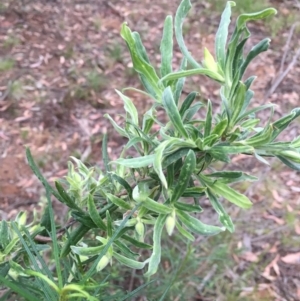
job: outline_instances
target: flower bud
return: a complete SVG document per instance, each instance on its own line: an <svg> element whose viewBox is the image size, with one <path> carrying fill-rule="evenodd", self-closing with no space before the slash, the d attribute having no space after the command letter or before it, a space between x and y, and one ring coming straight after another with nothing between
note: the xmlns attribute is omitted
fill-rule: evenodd
<svg viewBox="0 0 300 301"><path fill-rule="evenodd" d="M140 221L138 221L135 226L135 229L139 237L143 238L144 236L145 229L144 224Z"/></svg>
<svg viewBox="0 0 300 301"><path fill-rule="evenodd" d="M107 266L110 261L110 257L108 255L104 255L100 260L98 264L97 265L96 269L98 272L102 270Z"/></svg>
<svg viewBox="0 0 300 301"><path fill-rule="evenodd" d="M207 48L205 46L204 51L204 57L205 67L210 70L216 73L218 73L218 68L217 64L214 59L213 57Z"/></svg>
<svg viewBox="0 0 300 301"><path fill-rule="evenodd" d="M165 222L167 232L169 236L171 236L174 230L176 222L175 212L169 215L168 216L166 220L166 224Z"/></svg>

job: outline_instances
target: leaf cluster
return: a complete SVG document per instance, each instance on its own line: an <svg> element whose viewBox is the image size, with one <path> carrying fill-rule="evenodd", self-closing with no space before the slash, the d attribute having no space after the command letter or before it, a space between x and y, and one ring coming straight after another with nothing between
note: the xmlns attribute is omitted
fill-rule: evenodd
<svg viewBox="0 0 300 301"><path fill-rule="evenodd" d="M269 48L270 39L264 39L252 47L249 52L245 54L245 45L251 35L246 23L276 14L276 9L270 8L253 14L242 14L237 18L233 34L228 38L228 30L234 1L227 1L215 38L215 58L205 47L203 62L199 62L192 56L184 42L182 27L191 6L190 0L183 0L178 8L174 19L169 15L165 20L160 48L161 62L159 72L151 63L139 34L132 31L125 22L122 26L121 35L129 49L134 69L138 74L145 91L134 89L152 99L152 105L144 115L140 116L133 102L125 93L129 88L116 92L124 103L124 127L118 125L111 116L106 115L117 132L128 140L119 158L111 162L107 150L107 136L103 141L103 170L96 167L89 168L78 159L72 158L74 163L69 162L67 178L56 182L56 188L51 187L39 171L27 149L27 156L31 168L46 188L50 207L50 194L70 208L70 216L75 223L56 244L56 263L58 268L60 260L70 260L76 271L81 271L78 275L69 269L72 280L58 279L59 285L49 276L48 280L37 270L31 272L20 270L15 261L9 261L7 273L2 274L2 280L14 268L26 275L42 279L61 297L66 286L80 294L86 292L84 288L96 274L115 261L134 269L149 268L144 275L149 277L156 273L160 262L162 245L161 237L164 230L171 236L176 229L187 241L193 241L196 235L214 235L226 230L234 232L234 224L226 209L227 201L247 210L253 204L247 197L231 187L232 183L257 180L252 176L240 171L226 170L218 171L213 168L216 161L230 163L233 155L245 154L256 158L266 164L269 157L276 157L292 169L300 170L300 136L290 142L277 141L277 137L300 113L300 108L295 109L289 114L273 122L273 104L267 104L252 109L250 105L254 95L251 86L256 77L244 78L245 71L253 59ZM220 85L220 104L214 104L209 100L205 103L198 99L198 91L192 91L183 100L182 93L186 77L198 75L206 76ZM212 208L218 215L220 221L216 226L201 222L202 203L205 198L209 200ZM50 209L44 214L43 231L56 242L55 228ZM4 238L1 247L1 260L11 251L6 224L2 222L0 230ZM183 55L179 70L172 70L174 36ZM264 127L259 127L261 120L255 114L265 109L269 117ZM139 260L142 249L148 250L149 259ZM160 109L165 112L165 121L158 120L157 113ZM75 277L82 287L69 287ZM29 241L36 235L26 230L25 236ZM128 155L130 149L134 149L137 155L133 158ZM198 117L200 111L204 111L205 118ZM33 253L37 256L38 250L26 250ZM214 107L221 107L217 114ZM18 238L24 237L17 230ZM147 238L152 232L152 239Z"/></svg>

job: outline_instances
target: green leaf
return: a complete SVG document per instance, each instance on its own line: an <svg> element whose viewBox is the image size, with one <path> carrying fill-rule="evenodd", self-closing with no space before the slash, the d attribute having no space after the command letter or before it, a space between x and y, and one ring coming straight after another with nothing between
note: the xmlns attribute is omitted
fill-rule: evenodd
<svg viewBox="0 0 300 301"><path fill-rule="evenodd" d="M186 156L190 149L191 148L181 148L179 149L173 153L165 157L164 161L162 163L162 168L164 169L171 164L175 163L177 161L181 158L185 156Z"/></svg>
<svg viewBox="0 0 300 301"><path fill-rule="evenodd" d="M190 187L186 188L186 189L182 195L182 197L200 197L204 195L205 195L206 187Z"/></svg>
<svg viewBox="0 0 300 301"><path fill-rule="evenodd" d="M160 83L161 82L172 80L175 80L183 77L187 77L195 75L206 75L211 78L221 83L224 83L224 79L223 76L218 73L217 73L206 68L196 68L198 69L193 69L180 71L171 73L167 75L160 79Z"/></svg>
<svg viewBox="0 0 300 301"><path fill-rule="evenodd" d="M116 131L122 136L128 138L128 136L124 129L117 125L115 121L113 120L109 114L105 114L104 117L110 120L111 123Z"/></svg>
<svg viewBox="0 0 300 301"><path fill-rule="evenodd" d="M234 225L230 217L227 213L223 207L221 203L218 199L212 192L210 189L207 189L207 194L212 205L215 211L218 213L220 222L226 227L226 229L232 233L234 232Z"/></svg>
<svg viewBox="0 0 300 301"><path fill-rule="evenodd" d="M102 229L102 230L106 231L106 226L99 214L97 209L95 203L93 196L90 194L89 194L87 203L88 207L88 212L91 218L98 228Z"/></svg>
<svg viewBox="0 0 300 301"><path fill-rule="evenodd" d="M61 255L60 253L61 258L62 258L66 257L69 253L71 249L71 245L73 245L77 244L79 240L81 240L84 235L90 230L90 227L85 226L84 224L80 224L75 230L73 230L68 239L65 243L61 251Z"/></svg>
<svg viewBox="0 0 300 301"><path fill-rule="evenodd" d="M172 72L172 66L173 46L173 23L172 16L167 16L165 20L163 34L163 36L160 47L161 55L161 75L162 77Z"/></svg>
<svg viewBox="0 0 300 301"><path fill-rule="evenodd" d="M133 269L143 269L146 264L146 262L140 262L130 259L115 252L113 252L113 257L117 259L120 263L129 267Z"/></svg>
<svg viewBox="0 0 300 301"><path fill-rule="evenodd" d="M204 131L204 138L208 137L209 136L211 132L212 122L212 105L210 100L208 100L207 108L207 112L206 117Z"/></svg>
<svg viewBox="0 0 300 301"><path fill-rule="evenodd" d="M115 90L119 96L120 96L124 103L124 107L126 111L130 116L132 121L135 125L137 125L139 124L138 117L138 113L136 108L130 98L121 93L120 91L116 90Z"/></svg>
<svg viewBox="0 0 300 301"><path fill-rule="evenodd" d="M25 288L24 289L24 285L23 285L18 282L6 279L6 278L1 275L0 276L0 280L1 284L9 288L14 292L21 296L27 300L34 301L40 301L40 298L38 298Z"/></svg>
<svg viewBox="0 0 300 301"><path fill-rule="evenodd" d="M298 163L293 162L282 156L278 155L276 157L283 163L290 168L297 171L300 171L300 164Z"/></svg>
<svg viewBox="0 0 300 301"><path fill-rule="evenodd" d="M218 124L217 122L216 126L213 129L211 133L212 135L215 134L219 136L220 137L222 136L226 129L228 125L228 120L226 119L221 120Z"/></svg>
<svg viewBox="0 0 300 301"><path fill-rule="evenodd" d="M168 165L167 170L167 185L168 187L172 187L174 180L175 173L174 170L174 164L170 164L172 165Z"/></svg>
<svg viewBox="0 0 300 301"><path fill-rule="evenodd" d="M296 108L292 110L291 113L281 118L272 124L274 129L272 135L272 141L277 138L277 137L283 130L287 128L292 121L299 116L300 116L300 108Z"/></svg>
<svg viewBox="0 0 300 301"><path fill-rule="evenodd" d="M239 116L244 104L246 91L246 86L241 82L239 82L234 97L231 102L232 113L231 118L231 126L234 126Z"/></svg>
<svg viewBox="0 0 300 301"><path fill-rule="evenodd" d="M149 59L145 48L143 44L139 33L137 32L132 32L132 37L134 38L135 42L136 49L141 58L149 64L150 64L150 60Z"/></svg>
<svg viewBox="0 0 300 301"><path fill-rule="evenodd" d="M224 231L224 229L219 227L214 226L205 224L203 223L199 220L191 216L185 212L180 210L176 210L176 213L181 222L191 231L197 234L204 235L214 235Z"/></svg>
<svg viewBox="0 0 300 301"><path fill-rule="evenodd" d="M76 211L71 211L71 215L74 219L75 220L80 223L83 224L91 229L93 228L97 228L97 226L93 221L88 214Z"/></svg>
<svg viewBox="0 0 300 301"><path fill-rule="evenodd" d="M207 151L207 152L212 154L217 153L229 154L248 153L252 153L254 152L254 148L251 146L233 146L235 145L229 146L226 145L222 146L214 146L208 150Z"/></svg>
<svg viewBox="0 0 300 301"><path fill-rule="evenodd" d="M108 152L108 137L106 132L103 136L102 145L102 158L104 165L105 170L105 174L107 175L110 180L111 183L112 181L111 175L110 173L111 169L109 163L110 160Z"/></svg>
<svg viewBox="0 0 300 301"><path fill-rule="evenodd" d="M155 152L155 156L153 164L153 167L158 176L161 181L163 186L166 188L168 187L166 179L162 169L163 153L166 147L171 143L170 140L167 140L163 142L156 148Z"/></svg>
<svg viewBox="0 0 300 301"><path fill-rule="evenodd" d="M264 10L259 12L253 13L249 13L240 15L237 20L236 25L238 30L240 30L245 26L248 21L257 20L261 19L277 14L277 10L273 8L268 8Z"/></svg>
<svg viewBox="0 0 300 301"><path fill-rule="evenodd" d="M153 164L155 156L156 155L152 154L150 155L145 156L141 157L133 158L128 159L120 158L115 161L111 161L110 164L116 163L114 164L120 164L130 168L137 168L146 167Z"/></svg>
<svg viewBox="0 0 300 301"><path fill-rule="evenodd" d="M203 103L199 102L197 102L189 108L185 113L183 117L184 122L186 123L190 121L199 110L202 106L203 108Z"/></svg>
<svg viewBox="0 0 300 301"><path fill-rule="evenodd" d="M182 211L191 212L199 212L197 213L203 212L202 206L201 208L200 205L193 205L180 202L175 202L174 205L174 207Z"/></svg>
<svg viewBox="0 0 300 301"><path fill-rule="evenodd" d="M107 210L106 213L107 230L107 234L109 238L111 238L113 233L113 225L111 217L109 210Z"/></svg>
<svg viewBox="0 0 300 301"><path fill-rule="evenodd" d="M148 134L152 128L152 126L154 122L153 111L155 110L152 108L146 112L143 117L143 121L142 130L145 134Z"/></svg>
<svg viewBox="0 0 300 301"><path fill-rule="evenodd" d="M240 115L236 121L236 124L242 120L250 115L254 114L255 113L265 109L274 107L276 105L272 104L268 104L260 106L259 106L248 111Z"/></svg>
<svg viewBox="0 0 300 301"><path fill-rule="evenodd" d="M3 221L0 221L0 256L3 250L5 250L5 249L11 240L11 238L10 236L7 222L5 220L1 220ZM46 209L48 212L47 208Z"/></svg>
<svg viewBox="0 0 300 301"><path fill-rule="evenodd" d="M184 42L182 30L182 26L185 18L191 7L191 5L190 0L183 0L179 6L176 12L175 19L175 33L176 39L180 49L183 54L194 68L201 68L201 66L192 56L188 50Z"/></svg>
<svg viewBox="0 0 300 301"><path fill-rule="evenodd" d="M72 252L80 256L93 256L97 255L102 251L105 246L106 245L99 245L101 246L89 247L83 247L71 246L71 248Z"/></svg>
<svg viewBox="0 0 300 301"><path fill-rule="evenodd" d="M183 102L182 104L179 112L181 117L183 117L185 113L190 107L197 95L199 95L199 93L194 91L190 93Z"/></svg>
<svg viewBox="0 0 300 301"><path fill-rule="evenodd" d="M134 87L127 87L122 89L122 93L124 93L126 91L132 91L137 92L143 95L144 95L149 98L155 101L156 101L156 97L155 99L154 96L142 90L138 89Z"/></svg>
<svg viewBox="0 0 300 301"><path fill-rule="evenodd" d="M168 214L172 212L172 208L169 207L163 204L159 203L152 199L148 197L145 201L142 202L142 205L149 210L153 211L159 214Z"/></svg>
<svg viewBox="0 0 300 301"><path fill-rule="evenodd" d="M182 92L182 91L185 81L185 77L181 77L183 78L179 78L176 82L174 94L174 100L175 102L177 106ZM180 71L185 70L187 66L187 61L185 57L183 57L179 70Z"/></svg>
<svg viewBox="0 0 300 301"><path fill-rule="evenodd" d="M221 67L223 71L225 70L226 50L226 45L228 34L228 28L230 23L231 11L231 6L235 6L235 2L231 1L228 1L226 5L225 9L222 14L220 23L215 39L215 50L217 61Z"/></svg>
<svg viewBox="0 0 300 301"><path fill-rule="evenodd" d="M261 53L269 49L271 39L267 38L258 43L258 44L254 46L248 54L239 71L239 79L241 79L246 69L251 61L257 56Z"/></svg>
<svg viewBox="0 0 300 301"><path fill-rule="evenodd" d="M173 125L180 134L186 138L188 138L188 134L184 127L182 120L175 102L173 96L172 91L170 87L168 87L164 90L162 100L163 100L163 104L168 116L170 119Z"/></svg>
<svg viewBox="0 0 300 301"><path fill-rule="evenodd" d="M125 23L122 24L121 33L121 37L125 40L130 51L131 56L133 65L135 70L142 76L144 77L151 87L155 92L157 97L161 96L161 92L157 84L159 79L156 73L154 68L145 60L145 56L141 56L141 51L142 49L136 41L137 37L133 35L130 29Z"/></svg>
<svg viewBox="0 0 300 301"><path fill-rule="evenodd" d="M270 165L268 161L266 160L256 152L254 152L254 155L256 159L264 164L269 165Z"/></svg>
<svg viewBox="0 0 300 301"><path fill-rule="evenodd" d="M132 206L127 202L120 198L113 195L109 193L106 193L107 198L111 201L109 202L111 202L117 206L126 210L131 210L132 208Z"/></svg>
<svg viewBox="0 0 300 301"><path fill-rule="evenodd" d="M219 172L215 172L210 174L206 174L207 177L217 178L221 178L220 180L224 183L228 184L229 183L234 183L244 181L256 181L258 180L257 177L252 176L240 171L223 171Z"/></svg>
<svg viewBox="0 0 300 301"><path fill-rule="evenodd" d="M272 138L273 130L273 125L271 124L267 126L263 129L263 130L246 140L245 141L246 144L251 146L256 147L262 146L270 142L271 142ZM240 142L242 142L241 140Z"/></svg>
<svg viewBox="0 0 300 301"><path fill-rule="evenodd" d="M245 121L240 124L241 127L245 129L253 130L254 127L257 126L257 125L260 121L260 119L249 119Z"/></svg>
<svg viewBox="0 0 300 301"><path fill-rule="evenodd" d="M107 242L104 248L100 253L97 258L89 269L86 271L85 272L82 278L82 283L84 283L94 275L96 271L97 266L102 258L102 257L106 255L114 241L123 229L127 222L131 217L134 212L135 212L137 208L136 206L122 221L122 222L119 227L115 230L113 234Z"/></svg>
<svg viewBox="0 0 300 301"><path fill-rule="evenodd" d="M123 243L121 240L117 239L118 240L114 241L114 247L116 247L120 250L123 255L129 258L135 259L135 257L139 256L139 254L135 252L132 251L127 245L127 243Z"/></svg>
<svg viewBox="0 0 300 301"><path fill-rule="evenodd" d="M177 201L181 196L184 192L188 186L191 177L196 167L196 158L195 154L193 150L190 150L187 155L184 161L184 163L180 172L180 174L178 178L178 182L177 182L172 194L170 201L173 203Z"/></svg>
<svg viewBox="0 0 300 301"><path fill-rule="evenodd" d="M167 216L167 215L162 214L157 217L154 227L153 236L153 251L151 256L149 259L149 264L147 273L144 276L149 277L156 273L161 259L161 236L162 232Z"/></svg>
<svg viewBox="0 0 300 301"><path fill-rule="evenodd" d="M129 242L133 245L139 248L146 249L150 249L154 248L150 245L139 241L129 236L124 234L121 238Z"/></svg>
<svg viewBox="0 0 300 301"><path fill-rule="evenodd" d="M77 210L83 212L83 210L76 204L74 199L69 196L61 184L57 181L55 181L55 185L57 190L59 194L63 200L63 204L64 202L69 208Z"/></svg>
<svg viewBox="0 0 300 301"><path fill-rule="evenodd" d="M176 221L176 227L178 230L184 237L193 242L195 239L195 237L189 232L182 227L178 221Z"/></svg>
<svg viewBox="0 0 300 301"><path fill-rule="evenodd" d="M218 181L212 182L211 180L207 181L205 176L206 179L204 180L206 184L211 190L214 193L218 195L222 196L230 202L242 208L249 209L252 205L251 201L244 195L231 188L222 182ZM202 175L200 175L201 179L204 179Z"/></svg>
<svg viewBox="0 0 300 301"><path fill-rule="evenodd" d="M128 182L121 177L114 173L111 173L112 178L125 188L125 189L128 193L128 195L131 199L132 195L132 189Z"/></svg>

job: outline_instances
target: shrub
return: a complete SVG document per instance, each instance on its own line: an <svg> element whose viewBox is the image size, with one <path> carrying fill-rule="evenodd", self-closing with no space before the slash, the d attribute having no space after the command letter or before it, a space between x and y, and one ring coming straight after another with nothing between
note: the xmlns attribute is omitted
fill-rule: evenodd
<svg viewBox="0 0 300 301"><path fill-rule="evenodd" d="M232 154L245 154L256 158L266 164L269 157L276 157L292 169L300 170L300 136L291 142L276 141L278 136L300 113L300 108L295 109L289 114L273 122L273 104L249 108L254 93L251 86L256 77L244 78L245 71L252 60L269 47L270 39L263 39L245 55L244 46L251 35L246 22L267 17L276 13L276 9L270 8L257 13L239 15L234 31L227 43L227 38L233 1L227 2L215 39L215 58L205 47L203 63L199 63L188 50L182 37L182 24L191 6L190 0L183 0L177 10L174 22L175 36L183 57L180 68L174 72L172 68L173 44L173 16L166 17L161 44L161 64L159 73L151 64L138 32L132 32L125 22L121 29L121 36L125 40L131 55L133 65L146 91L136 90L152 99L152 107L141 117L131 99L121 92L116 91L125 104L124 128L117 124L110 116L106 115L117 132L128 140L119 158L110 162L107 150L107 136L103 141L103 170L97 167L88 167L74 157L68 166L68 175L55 183L54 189L39 171L28 149L27 156L30 167L45 187L48 204L41 220L27 225L25 213L19 215L15 221L2 221L0 226L1 250L0 280L6 289L7 299L13 291L27 300L124 300L130 298L143 287L122 296L109 292L109 283L100 273L109 265L118 262L133 269L147 269L144 275L149 278L155 274L160 263L162 246L161 235L165 229L170 236L176 230L187 240L193 241L196 235L214 235L227 230L234 233L234 224L226 209L225 200L245 209L250 208L253 203L244 195L229 186L233 183L256 180L255 177L240 171L226 170L218 171L213 168L215 162L231 162ZM213 115L213 103L197 101L197 91L192 91L181 103L181 95L186 77L197 75L206 76L220 85L220 111ZM70 221L64 227L55 224L51 203L51 195L69 208ZM212 207L219 216L219 226L202 223L198 214L203 210L201 206L204 198L208 199ZM263 109L268 113L269 119L263 127L257 127L261 120L255 114ZM158 121L156 114L158 109L165 111L165 121ZM130 147L136 151L136 157L127 156ZM148 258L140 260L143 249L147 250ZM201 118L196 114L200 110L205 110L205 118Z"/></svg>

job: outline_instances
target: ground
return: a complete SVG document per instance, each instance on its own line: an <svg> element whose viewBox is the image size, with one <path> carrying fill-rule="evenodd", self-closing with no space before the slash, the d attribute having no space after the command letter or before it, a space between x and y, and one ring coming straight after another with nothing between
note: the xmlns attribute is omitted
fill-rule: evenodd
<svg viewBox="0 0 300 301"><path fill-rule="evenodd" d="M36 161L46 177L51 181L66 174L67 162L70 156L75 156L90 164L101 164L101 142L104 133L109 133L109 151L112 159L118 156L125 141L113 132L111 125L103 116L108 112L117 122L123 112L123 105L114 90L130 86L140 87L137 77L133 71L126 45L119 34L121 24L126 21L132 29L140 33L152 61L158 64L160 59L157 55L164 18L168 14L174 14L180 1L152 0L135 1L125 0L87 0L83 1L63 0L42 1L24 0L5 0L0 3L0 201L0 218L13 218L21 210L32 210L43 203L43 189L27 166L24 147L30 147ZM255 203L254 208L244 213L232 208L239 228L230 240L230 248L241 250L229 257L232 263L221 272L234 289L239 286L239 297L251 300L300 300L300 257L299 248L300 180L299 173L289 170L273 159L269 167L237 155L233 160L234 167L250 171L261 179L249 187L240 187ZM271 20L257 22L250 25L253 36L249 48L267 35L272 38L271 49L252 64L251 73L258 76L255 85L255 105L270 102L277 104L274 116L278 118L300 104L300 59L292 63L299 46L300 31L297 25L289 45L287 41L300 9L298 1L262 1L254 6L246 5L247 1L236 1L238 9L260 9L267 5L275 7L279 14ZM201 61L204 47L213 51L214 36L225 1L206 1L192 1L194 5L184 28L187 45L196 58ZM185 94L192 89L201 92L203 98L210 98L216 108L219 102L217 86L202 77L189 79ZM229 300L221 284L215 283L213 288L202 288L194 293L195 300L213 300L214 293L218 291L219 300ZM146 111L150 101L131 91L129 94L141 112ZM298 120L288 130L282 139L292 139L299 134L300 124ZM180 63L181 54L177 51L173 61L176 68ZM281 79L281 76L291 62L291 67L287 75ZM237 281L241 276L242 282Z"/></svg>

